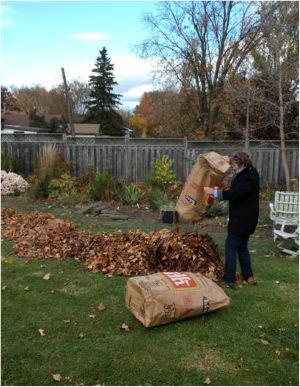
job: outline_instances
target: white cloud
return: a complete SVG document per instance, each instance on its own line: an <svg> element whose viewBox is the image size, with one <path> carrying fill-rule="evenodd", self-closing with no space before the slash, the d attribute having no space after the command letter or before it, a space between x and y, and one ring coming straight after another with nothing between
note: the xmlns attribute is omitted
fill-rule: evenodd
<svg viewBox="0 0 300 387"><path fill-rule="evenodd" d="M143 93L155 90L152 81L151 71L153 70L154 62L155 61L142 59L129 54L122 55L111 55L111 62L114 66L114 76L118 85L114 91L122 95L121 101L124 107L128 107L132 108L138 104ZM86 61L75 65L65 67L66 75L68 80L81 78L82 80L87 81L89 76L94 66L94 63L90 61Z"/></svg>
<svg viewBox="0 0 300 387"><path fill-rule="evenodd" d="M137 105L139 104L142 96L145 92L149 92L154 90L155 89L154 85L150 83L146 83L135 87L133 87L122 93L122 96L121 101L124 108L127 108L132 109Z"/></svg>
<svg viewBox="0 0 300 387"><path fill-rule="evenodd" d="M110 36L108 34L100 32L79 32L69 35L69 39L82 41L89 42L96 42L108 40L110 39Z"/></svg>
<svg viewBox="0 0 300 387"><path fill-rule="evenodd" d="M87 82L94 66L94 58L84 58L84 61L78 62L73 61L60 63L52 62L47 63L47 66L37 67L34 68L28 64L23 63L21 70L17 65L12 69L6 69L2 74L2 84L7 86L14 85L18 87L23 85L30 86L38 84L44 86L48 89L62 82L61 66L64 67L68 83L75 79ZM153 61L142 59L129 54L122 55L111 55L111 62L114 66L114 75L115 79L118 84L114 91L122 96L121 101L124 108L134 108L139 102L144 92L148 92L154 90L151 72L153 68Z"/></svg>
<svg viewBox="0 0 300 387"><path fill-rule="evenodd" d="M123 99L127 101L130 101L140 99L140 98L145 92L149 92L154 90L154 85L152 84L144 84L142 85L128 89L127 91L123 93Z"/></svg>

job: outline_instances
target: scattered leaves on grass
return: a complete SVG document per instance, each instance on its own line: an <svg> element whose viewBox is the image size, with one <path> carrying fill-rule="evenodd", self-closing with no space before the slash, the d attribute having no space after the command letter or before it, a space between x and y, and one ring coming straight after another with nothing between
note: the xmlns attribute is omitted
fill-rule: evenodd
<svg viewBox="0 0 300 387"><path fill-rule="evenodd" d="M204 384L208 385L211 384L211 381L209 377L208 377L204 380Z"/></svg>
<svg viewBox="0 0 300 387"><path fill-rule="evenodd" d="M276 355L279 356L280 356L281 353L280 350L276 349L275 352Z"/></svg>
<svg viewBox="0 0 300 387"><path fill-rule="evenodd" d="M99 303L97 307L99 311L104 311L105 309L105 307L103 303Z"/></svg>
<svg viewBox="0 0 300 387"><path fill-rule="evenodd" d="M90 314L89 317L94 319L96 316L94 314Z"/></svg>
<svg viewBox="0 0 300 387"><path fill-rule="evenodd" d="M264 345L269 345L270 343L266 340L265 339L261 339L260 342Z"/></svg>
<svg viewBox="0 0 300 387"><path fill-rule="evenodd" d="M258 326L259 329L263 329L263 326L261 325Z"/></svg>
<svg viewBox="0 0 300 387"><path fill-rule="evenodd" d="M280 284L280 281L276 281L278 280L274 281L276 285L277 284Z"/></svg>
<svg viewBox="0 0 300 387"><path fill-rule="evenodd" d="M39 335L41 336L45 336L44 329L38 329Z"/></svg>
<svg viewBox="0 0 300 387"><path fill-rule="evenodd" d="M285 351L288 353L293 355L294 356L298 357L298 350L290 348L285 348Z"/></svg>
<svg viewBox="0 0 300 387"><path fill-rule="evenodd" d="M24 291L29 291L29 286L26 286L24 289Z"/></svg>
<svg viewBox="0 0 300 387"><path fill-rule="evenodd" d="M79 335L79 338L84 338L85 336L85 335L82 331Z"/></svg>
<svg viewBox="0 0 300 387"><path fill-rule="evenodd" d="M9 257L10 258L5 258L1 260L5 263L5 264L10 266L11 265L13 264L13 259Z"/></svg>
<svg viewBox="0 0 300 387"><path fill-rule="evenodd" d="M125 332L129 332L130 331L129 326L124 323L123 323L121 327L121 330L122 328Z"/></svg>
<svg viewBox="0 0 300 387"><path fill-rule="evenodd" d="M52 377L54 381L59 382L60 382L62 378L60 374L52 374Z"/></svg>
<svg viewBox="0 0 300 387"><path fill-rule="evenodd" d="M9 286L5 285L0 289L3 291L5 291L8 287Z"/></svg>
<svg viewBox="0 0 300 387"><path fill-rule="evenodd" d="M70 320L63 320L64 323L70 323Z"/></svg>
<svg viewBox="0 0 300 387"><path fill-rule="evenodd" d="M51 276L50 273L48 273L44 275L43 279L45 280L49 280Z"/></svg>

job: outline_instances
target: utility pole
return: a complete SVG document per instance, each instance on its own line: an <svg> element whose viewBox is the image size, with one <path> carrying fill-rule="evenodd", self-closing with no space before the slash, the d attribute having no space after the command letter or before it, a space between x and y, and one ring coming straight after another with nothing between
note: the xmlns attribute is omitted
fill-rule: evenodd
<svg viewBox="0 0 300 387"><path fill-rule="evenodd" d="M63 79L65 91L67 102L68 115L71 132L71 136L75 136L75 131L72 117L72 113L71 100L67 83L65 73L64 68L61 68Z"/></svg>
<svg viewBox="0 0 300 387"><path fill-rule="evenodd" d="M250 89L248 89L247 94L247 103L246 116L246 120L245 137L245 151L248 152L249 152L250 147L249 144L249 125L250 107Z"/></svg>

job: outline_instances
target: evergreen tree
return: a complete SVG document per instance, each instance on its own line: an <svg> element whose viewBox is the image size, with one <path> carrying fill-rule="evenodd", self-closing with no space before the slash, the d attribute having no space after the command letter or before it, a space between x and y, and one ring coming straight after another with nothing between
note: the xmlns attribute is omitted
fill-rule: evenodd
<svg viewBox="0 0 300 387"><path fill-rule="evenodd" d="M103 49L99 51L100 55L96 60L95 67L92 71L94 74L89 77L90 94L90 98L86 103L88 109L86 121L100 124L100 130L102 134L109 135L124 135L124 130L122 127L123 123L121 115L115 110L120 103L119 100L121 95L113 93L113 88L118 83L114 80L113 71L114 66L111 64L110 59L107 54L107 50L104 46Z"/></svg>

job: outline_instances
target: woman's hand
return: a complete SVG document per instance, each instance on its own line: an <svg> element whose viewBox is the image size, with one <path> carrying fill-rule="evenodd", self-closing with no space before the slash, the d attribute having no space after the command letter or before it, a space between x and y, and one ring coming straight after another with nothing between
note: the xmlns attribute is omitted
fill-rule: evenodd
<svg viewBox="0 0 300 387"><path fill-rule="evenodd" d="M213 196L214 192L214 189L213 189L209 187L204 187L203 189L205 193L211 196Z"/></svg>

